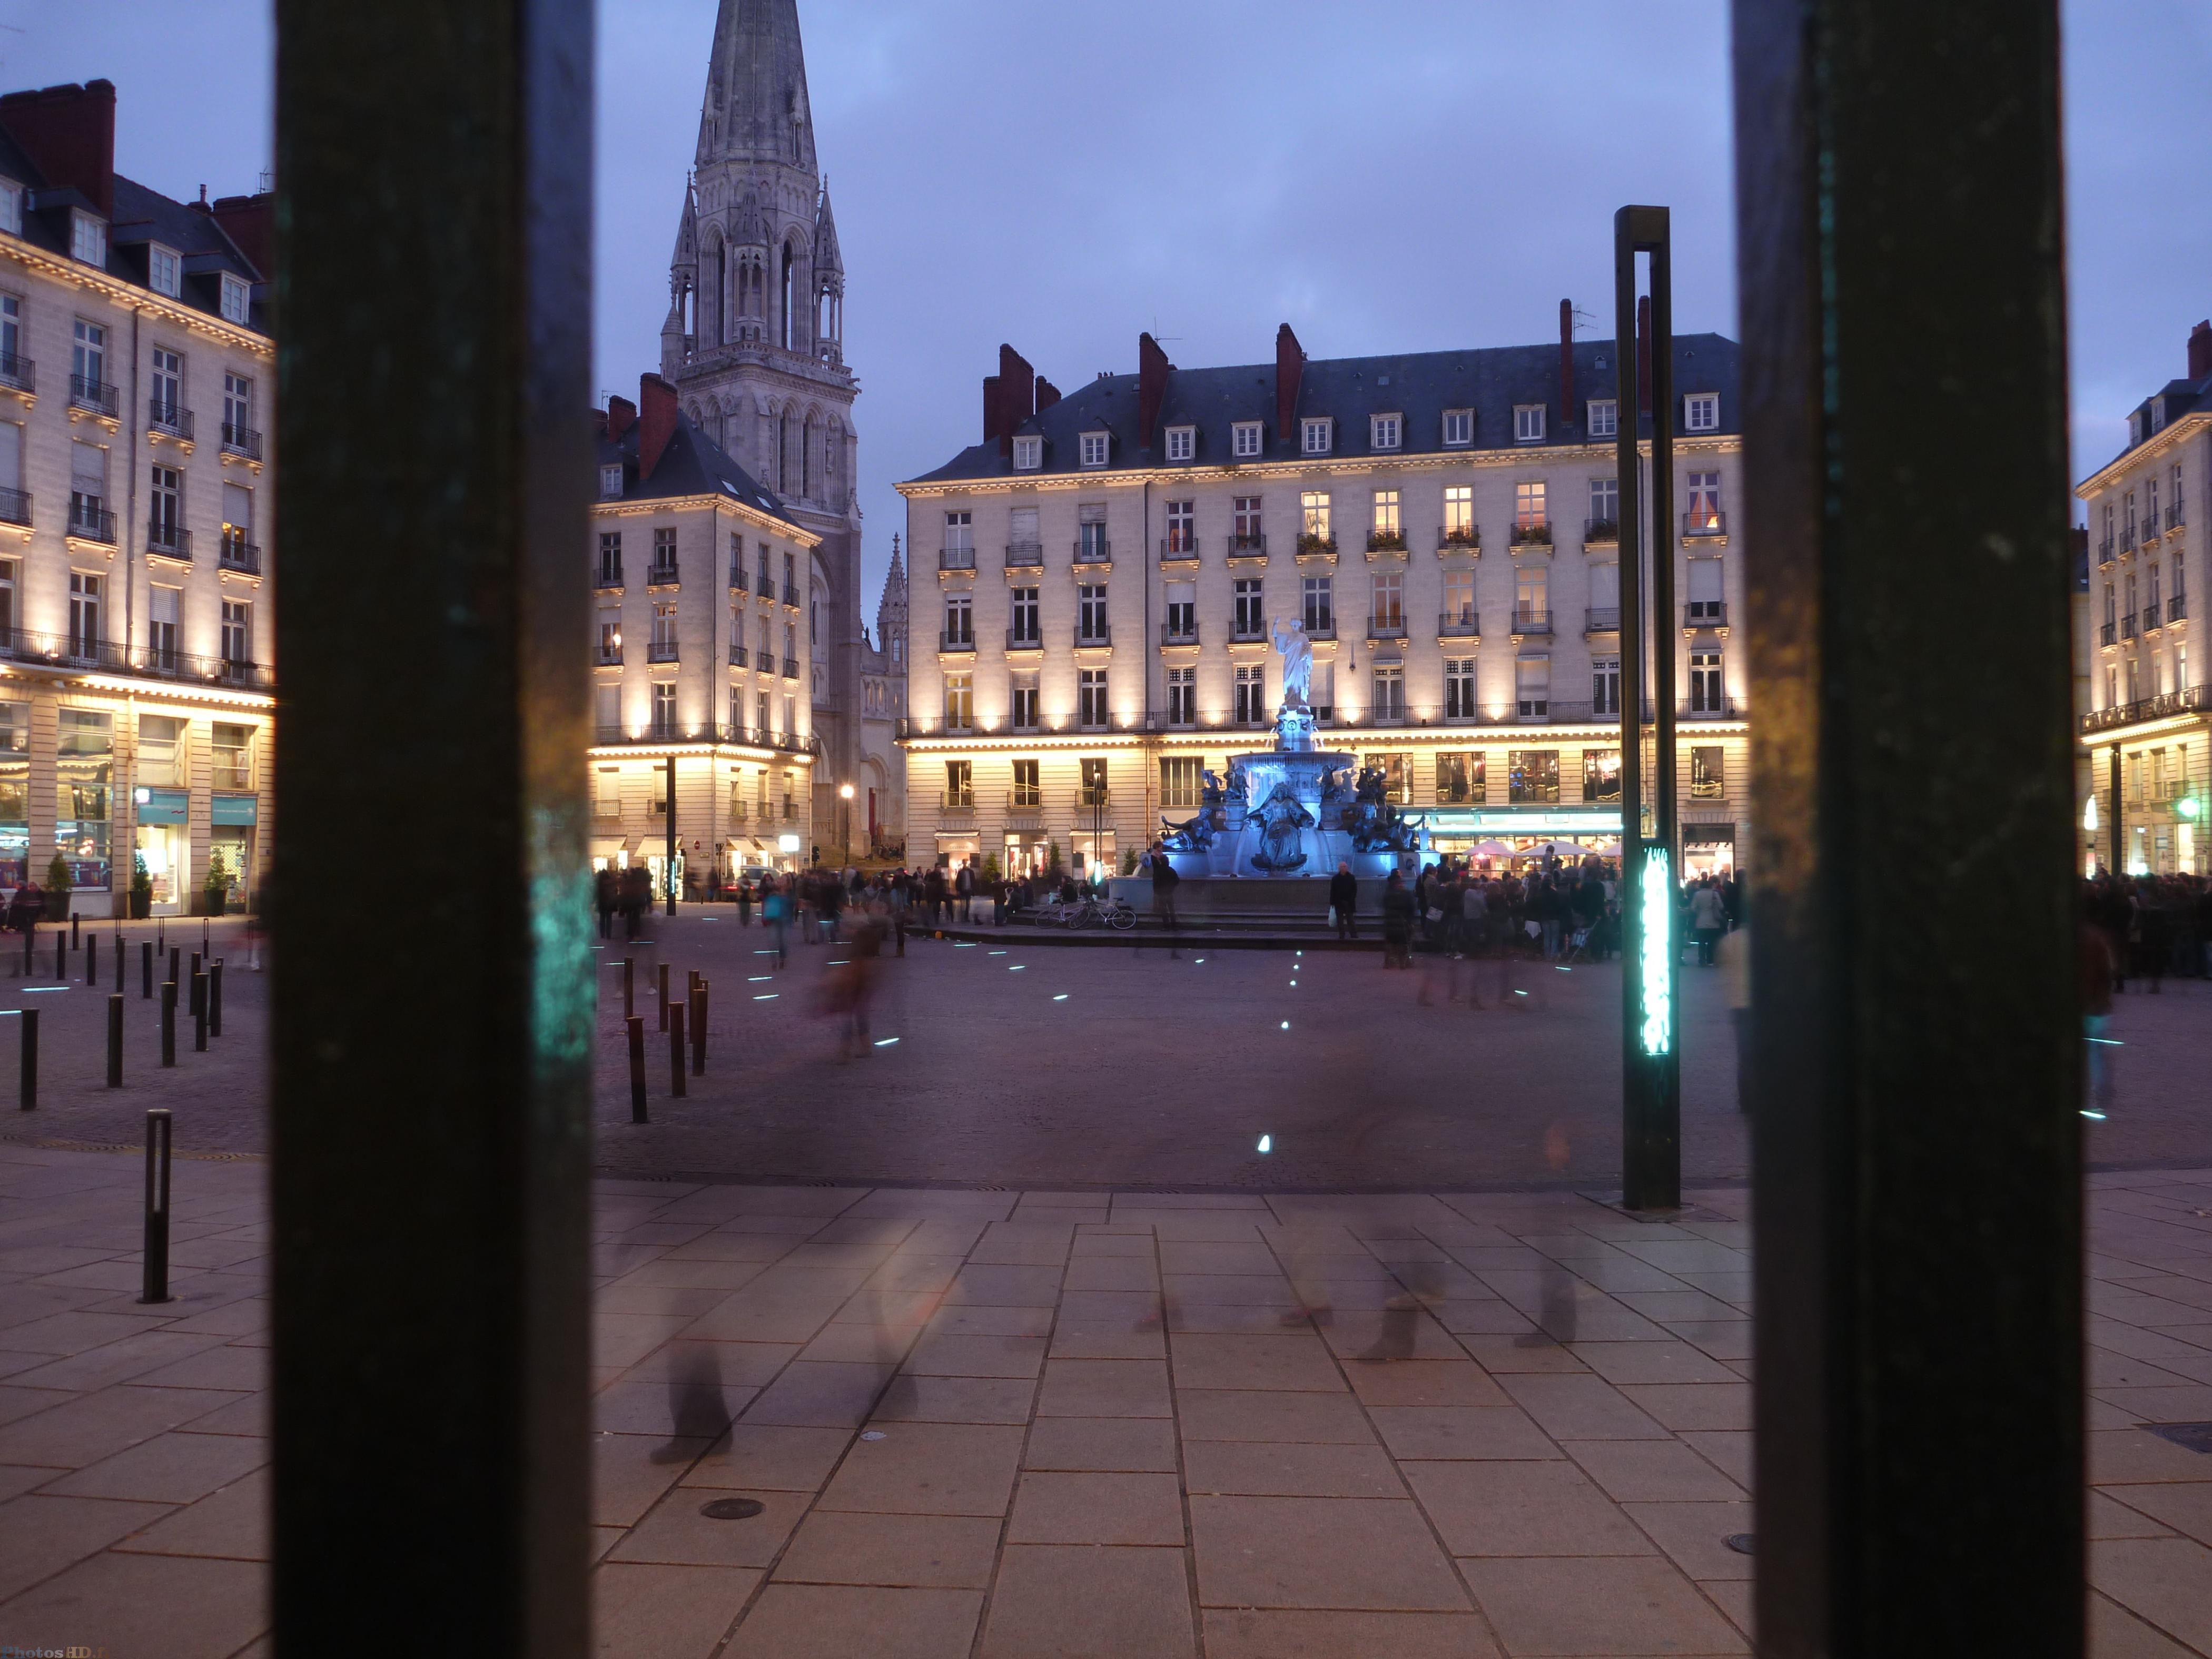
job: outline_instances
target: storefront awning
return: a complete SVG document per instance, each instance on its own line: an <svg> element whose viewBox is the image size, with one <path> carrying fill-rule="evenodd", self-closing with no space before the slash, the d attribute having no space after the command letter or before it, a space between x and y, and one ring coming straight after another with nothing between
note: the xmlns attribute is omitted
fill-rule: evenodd
<svg viewBox="0 0 2212 1659"><path fill-rule="evenodd" d="M212 796L211 821L216 827L250 827L258 823L258 797L249 794L218 794Z"/></svg>
<svg viewBox="0 0 2212 1659"><path fill-rule="evenodd" d="M182 825L188 823L189 793L186 790L139 787L133 791L134 817L140 826Z"/></svg>

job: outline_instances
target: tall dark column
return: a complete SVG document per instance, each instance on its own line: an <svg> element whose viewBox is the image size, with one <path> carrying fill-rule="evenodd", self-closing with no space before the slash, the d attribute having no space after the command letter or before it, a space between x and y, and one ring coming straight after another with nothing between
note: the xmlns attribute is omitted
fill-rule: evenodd
<svg viewBox="0 0 2212 1659"><path fill-rule="evenodd" d="M2123 757L2120 745L2117 742L2111 747L2109 766L2109 795L2110 814L2109 843L2111 851L2106 861L2107 872L2115 876L2125 874L2127 854L2124 818Z"/></svg>
<svg viewBox="0 0 2212 1659"><path fill-rule="evenodd" d="M1759 1646L1777 1659L1851 1654L2078 1656L2084 1617L2080 1029L2073 967L2069 521L2057 10L2055 0L1735 0L1734 27L1756 857L1753 860Z"/></svg>
<svg viewBox="0 0 2212 1659"><path fill-rule="evenodd" d="M283 662L273 896L275 1620L280 1651L338 1656L436 1649L488 1655L580 1656L587 1640L587 1173L592 988L586 846L586 586L578 580L589 487L592 9L587 0L396 0L366 7L278 0L279 659Z"/></svg>

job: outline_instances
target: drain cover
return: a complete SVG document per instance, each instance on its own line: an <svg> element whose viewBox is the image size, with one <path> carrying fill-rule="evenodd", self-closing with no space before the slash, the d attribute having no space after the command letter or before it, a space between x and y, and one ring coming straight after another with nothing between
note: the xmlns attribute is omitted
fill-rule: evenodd
<svg viewBox="0 0 2212 1659"><path fill-rule="evenodd" d="M724 1498L708 1502L702 1505L700 1513L708 1518L731 1520L746 1519L762 1515L765 1505L759 1501L745 1498Z"/></svg>
<svg viewBox="0 0 2212 1659"><path fill-rule="evenodd" d="M1723 1540L1727 1547L1736 1553L1749 1556L1754 1554L1754 1534L1748 1533L1741 1533L1727 1535Z"/></svg>
<svg viewBox="0 0 2212 1659"><path fill-rule="evenodd" d="M2201 1454L2212 1453L2212 1422L2187 1422L2142 1425L2151 1432L2182 1447Z"/></svg>

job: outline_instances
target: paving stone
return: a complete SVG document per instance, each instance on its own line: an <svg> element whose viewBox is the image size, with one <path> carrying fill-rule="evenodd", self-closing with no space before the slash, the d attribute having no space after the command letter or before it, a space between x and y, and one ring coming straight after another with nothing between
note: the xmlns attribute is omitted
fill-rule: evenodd
<svg viewBox="0 0 2212 1659"><path fill-rule="evenodd" d="M850 1659L864 1654L870 1659L969 1659L983 1600L980 1592L962 1589L842 1586L772 1583L747 1614L726 1652L728 1659Z"/></svg>
<svg viewBox="0 0 2212 1659"><path fill-rule="evenodd" d="M1563 1449L1617 1502L1725 1502L1741 1498L1744 1494L1735 1484L1686 1445L1668 1441L1562 1441Z"/></svg>
<svg viewBox="0 0 2212 1659"><path fill-rule="evenodd" d="M877 1398L894 1373L889 1365L794 1360L745 1408L743 1420L757 1425L828 1427L858 1427L870 1414Z"/></svg>
<svg viewBox="0 0 2212 1659"><path fill-rule="evenodd" d="M40 1488L56 1495L128 1499L155 1503L187 1504L244 1476L269 1461L269 1442L245 1437L169 1432L150 1438Z"/></svg>
<svg viewBox="0 0 2212 1659"><path fill-rule="evenodd" d="M236 1561L112 1553L92 1557L9 1601L1 1613L12 1644L21 1648L63 1652L82 1648L118 1655L160 1654L166 1659L229 1659L267 1628L266 1572L259 1565Z"/></svg>
<svg viewBox="0 0 2212 1659"><path fill-rule="evenodd" d="M1189 1492L1354 1498L1396 1498L1405 1494L1389 1455L1377 1446L1273 1443L1193 1442L1186 1450L1184 1478Z"/></svg>
<svg viewBox="0 0 2212 1659"><path fill-rule="evenodd" d="M1153 1473L1045 1472L1031 1470L1020 1475L1006 1536L1008 1544L1027 1544L1181 1547L1185 1541L1181 1493L1175 1474Z"/></svg>
<svg viewBox="0 0 2212 1659"><path fill-rule="evenodd" d="M1410 1501L1256 1497L1193 1496L1188 1502L1200 1601L1206 1606L1456 1610L1468 1606L1464 1594L1418 1508Z"/></svg>
<svg viewBox="0 0 2212 1659"><path fill-rule="evenodd" d="M991 1335L933 1332L921 1338L907 1358L903 1369L916 1375L1012 1378L1029 1378L1037 1376L1045 1361L1046 1341L1041 1337Z"/></svg>
<svg viewBox="0 0 2212 1659"><path fill-rule="evenodd" d="M1156 1362L1127 1360L1051 1359L1046 1366L1036 1411L1040 1416L1113 1417L1168 1417L1173 1415L1166 1365Z"/></svg>
<svg viewBox="0 0 2212 1659"><path fill-rule="evenodd" d="M112 1548L130 1552L266 1562L270 1558L270 1471L264 1466L114 1544ZM619 1528L597 1528L618 1538Z"/></svg>
<svg viewBox="0 0 2212 1659"><path fill-rule="evenodd" d="M717 1493L686 1486L672 1488L639 1522L630 1528L607 1558L620 1562L768 1569L806 1510L811 1496L763 1488L752 1496L765 1507L760 1515L743 1520L715 1520L702 1514L703 1505L717 1500Z"/></svg>
<svg viewBox="0 0 2212 1659"><path fill-rule="evenodd" d="M2097 1659L2197 1659L2195 1650L2179 1645L2102 1595L2092 1592L2087 1598L2088 1652Z"/></svg>
<svg viewBox="0 0 2212 1659"><path fill-rule="evenodd" d="M75 1564L156 1522L172 1511L172 1505L85 1497L50 1496L33 1492L0 1505L0 1537L8 1540L8 1548L0 1551L0 1603Z"/></svg>
<svg viewBox="0 0 2212 1659"><path fill-rule="evenodd" d="M778 1582L988 1589L995 1567L1003 1525L998 1518L816 1511L800 1526L772 1576Z"/></svg>
<svg viewBox="0 0 2212 1659"><path fill-rule="evenodd" d="M211 1390L121 1385L69 1398L0 1427L0 1464L41 1464L64 1468L81 1468L133 1444L248 1396Z"/></svg>
<svg viewBox="0 0 2212 1659"><path fill-rule="evenodd" d="M1167 1354L1164 1329L1131 1329L1116 1322L1061 1320L1053 1329L1049 1351L1052 1357L1061 1358L1100 1358L1163 1359Z"/></svg>
<svg viewBox="0 0 2212 1659"><path fill-rule="evenodd" d="M1753 1508L1749 1502L1638 1503L1623 1504L1622 1510L1692 1579L1705 1585L1714 1581L1741 1580L1748 1583L1753 1577L1753 1559L1729 1548L1724 1541L1729 1536L1755 1532Z"/></svg>
<svg viewBox="0 0 2212 1659"><path fill-rule="evenodd" d="M1470 1361L1408 1360L1357 1360L1346 1362L1345 1370L1355 1394L1369 1407L1502 1407L1511 1401L1482 1368Z"/></svg>
<svg viewBox="0 0 2212 1659"><path fill-rule="evenodd" d="M1500 1386L1553 1437L1560 1439L1642 1438L1668 1439L1668 1431L1631 1403L1614 1386L1595 1376L1520 1375L1500 1378Z"/></svg>
<svg viewBox="0 0 2212 1659"><path fill-rule="evenodd" d="M595 1433L592 1443L593 1462L592 1519L596 1524L632 1526L707 1448L708 1440L604 1432Z"/></svg>
<svg viewBox="0 0 2212 1659"><path fill-rule="evenodd" d="M2088 1556L2088 1581L2094 1588L2164 1633L2199 1651L2212 1651L2212 1550L2191 1538L2104 1540L2092 1543Z"/></svg>
<svg viewBox="0 0 2212 1659"><path fill-rule="evenodd" d="M592 1608L598 1652L612 1659L651 1654L656 1659L710 1659L763 1576L756 1570L608 1563L596 1568L592 1580Z"/></svg>
<svg viewBox="0 0 2212 1659"><path fill-rule="evenodd" d="M1022 1449L1023 1432L1018 1426L910 1423L883 1425L884 1440L856 1442L819 1500L823 1510L1000 1516L1006 1512Z"/></svg>
<svg viewBox="0 0 2212 1659"><path fill-rule="evenodd" d="M1404 1463L1401 1470L1453 1555L1459 1557L1641 1555L1653 1553L1655 1547L1583 1472L1565 1462L1506 1461Z"/></svg>
<svg viewBox="0 0 2212 1659"><path fill-rule="evenodd" d="M963 1268L953 1281L945 1300L951 1304L1033 1307L1052 1307L1058 1303L1062 1269L1055 1267L978 1267Z"/></svg>
<svg viewBox="0 0 2212 1659"><path fill-rule="evenodd" d="M1370 1408L1369 1416L1393 1455L1401 1460L1556 1460L1565 1455L1520 1408L1508 1405L1492 1407L1420 1407Z"/></svg>
<svg viewBox="0 0 2212 1659"><path fill-rule="evenodd" d="M1472 1613L1397 1613L1207 1608L1202 1618L1207 1659L1502 1659L1480 1616Z"/></svg>
<svg viewBox="0 0 2212 1659"><path fill-rule="evenodd" d="M1581 1558L1465 1560L1461 1565L1478 1603L1509 1653L1516 1656L1657 1655L1726 1656L1749 1651L1741 1634L1690 1582L1663 1559Z"/></svg>
<svg viewBox="0 0 2212 1659"><path fill-rule="evenodd" d="M1010 1547L1005 1551L977 1659L1121 1659L1141 1654L1146 1659L1184 1659L1196 1651L1183 1552L1176 1548Z"/></svg>
<svg viewBox="0 0 2212 1659"><path fill-rule="evenodd" d="M893 1378L878 1401L872 1420L879 1426L902 1421L1006 1425L1020 1425L1030 1421L1037 1390L1036 1382L1024 1379L921 1376L904 1372Z"/></svg>
<svg viewBox="0 0 2212 1659"><path fill-rule="evenodd" d="M1352 1444L1373 1443L1375 1433L1353 1395L1286 1391L1207 1391L1179 1389L1176 1396L1181 1435L1187 1441L1274 1442L1282 1441Z"/></svg>
<svg viewBox="0 0 2212 1659"><path fill-rule="evenodd" d="M1040 1418L1030 1426L1024 1458L1025 1469L1163 1473L1174 1474L1177 1468L1175 1424L1168 1419L1131 1418Z"/></svg>
<svg viewBox="0 0 2212 1659"><path fill-rule="evenodd" d="M1283 1389L1340 1393L1347 1386L1328 1347L1311 1331L1267 1334L1224 1335L1176 1334L1170 1346L1176 1386L1180 1389Z"/></svg>
<svg viewBox="0 0 2212 1659"><path fill-rule="evenodd" d="M684 1473L682 1480L685 1486L749 1491L754 1488L812 1492L824 1484L854 1438L845 1429L740 1424Z"/></svg>

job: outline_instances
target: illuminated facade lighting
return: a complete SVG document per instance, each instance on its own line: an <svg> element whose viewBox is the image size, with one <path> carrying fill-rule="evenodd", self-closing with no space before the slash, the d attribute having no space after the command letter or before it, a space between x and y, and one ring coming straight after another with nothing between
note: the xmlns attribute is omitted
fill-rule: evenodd
<svg viewBox="0 0 2212 1659"><path fill-rule="evenodd" d="M1639 908L1640 1040L1644 1054L1656 1058L1670 1051L1673 1014L1674 909L1670 853L1663 845L1645 848L1644 862L1638 885Z"/></svg>

